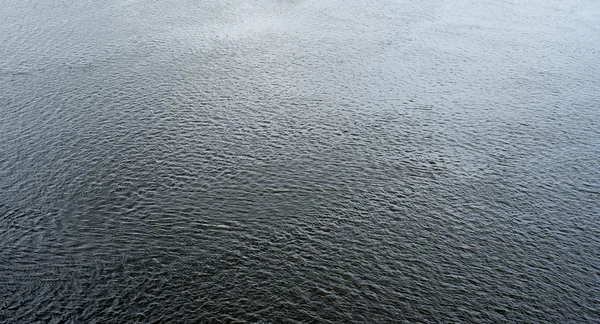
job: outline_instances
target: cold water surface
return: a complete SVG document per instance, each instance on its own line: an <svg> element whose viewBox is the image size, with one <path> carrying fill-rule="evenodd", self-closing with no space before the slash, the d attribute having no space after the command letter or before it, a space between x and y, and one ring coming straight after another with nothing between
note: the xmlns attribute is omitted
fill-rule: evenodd
<svg viewBox="0 0 600 324"><path fill-rule="evenodd" d="M0 0L0 323L45 322L323 322L599 322L600 313L600 6L593 0L540 1L445 0L407 1L226 0L214 1L170 0L42 1Z"/></svg>

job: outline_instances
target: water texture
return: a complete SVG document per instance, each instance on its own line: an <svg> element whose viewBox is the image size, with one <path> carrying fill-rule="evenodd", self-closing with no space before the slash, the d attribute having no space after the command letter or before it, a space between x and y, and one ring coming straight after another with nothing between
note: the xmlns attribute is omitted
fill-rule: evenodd
<svg viewBox="0 0 600 324"><path fill-rule="evenodd" d="M0 0L0 323L127 322L331 322L393 323L398 322L600 322L600 6L593 0L540 1L444 0L408 1L225 0L215 1L170 0L44 1Z"/></svg>

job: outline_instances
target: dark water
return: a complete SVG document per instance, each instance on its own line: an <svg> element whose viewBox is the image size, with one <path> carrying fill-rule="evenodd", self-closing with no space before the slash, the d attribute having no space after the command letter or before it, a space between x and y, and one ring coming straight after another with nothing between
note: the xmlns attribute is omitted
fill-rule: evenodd
<svg viewBox="0 0 600 324"><path fill-rule="evenodd" d="M0 322L245 322L600 322L600 7L595 0L458 1L174 0L42 1L0 0Z"/></svg>

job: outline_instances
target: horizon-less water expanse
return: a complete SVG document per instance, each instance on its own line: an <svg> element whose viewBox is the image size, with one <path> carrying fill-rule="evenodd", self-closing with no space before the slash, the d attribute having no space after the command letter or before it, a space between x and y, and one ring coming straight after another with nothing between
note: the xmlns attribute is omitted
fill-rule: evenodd
<svg viewBox="0 0 600 324"><path fill-rule="evenodd" d="M600 7L596 0L507 1L485 0L366 1L312 0L170 0L42 1L0 0L0 323L96 323L237 322L272 323L526 322L535 323L600 322Z"/></svg>

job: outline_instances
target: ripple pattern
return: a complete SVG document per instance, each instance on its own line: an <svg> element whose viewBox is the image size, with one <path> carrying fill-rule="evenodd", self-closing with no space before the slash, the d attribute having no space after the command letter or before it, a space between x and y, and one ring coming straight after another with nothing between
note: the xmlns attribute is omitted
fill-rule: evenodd
<svg viewBox="0 0 600 324"><path fill-rule="evenodd" d="M600 13L593 1L526 1L520 4L492 1L282 1L146 1L132 0L39 2L4 0L0 17L0 175L0 323L125 322L328 323L457 322L600 322L600 91L597 31Z"/></svg>

